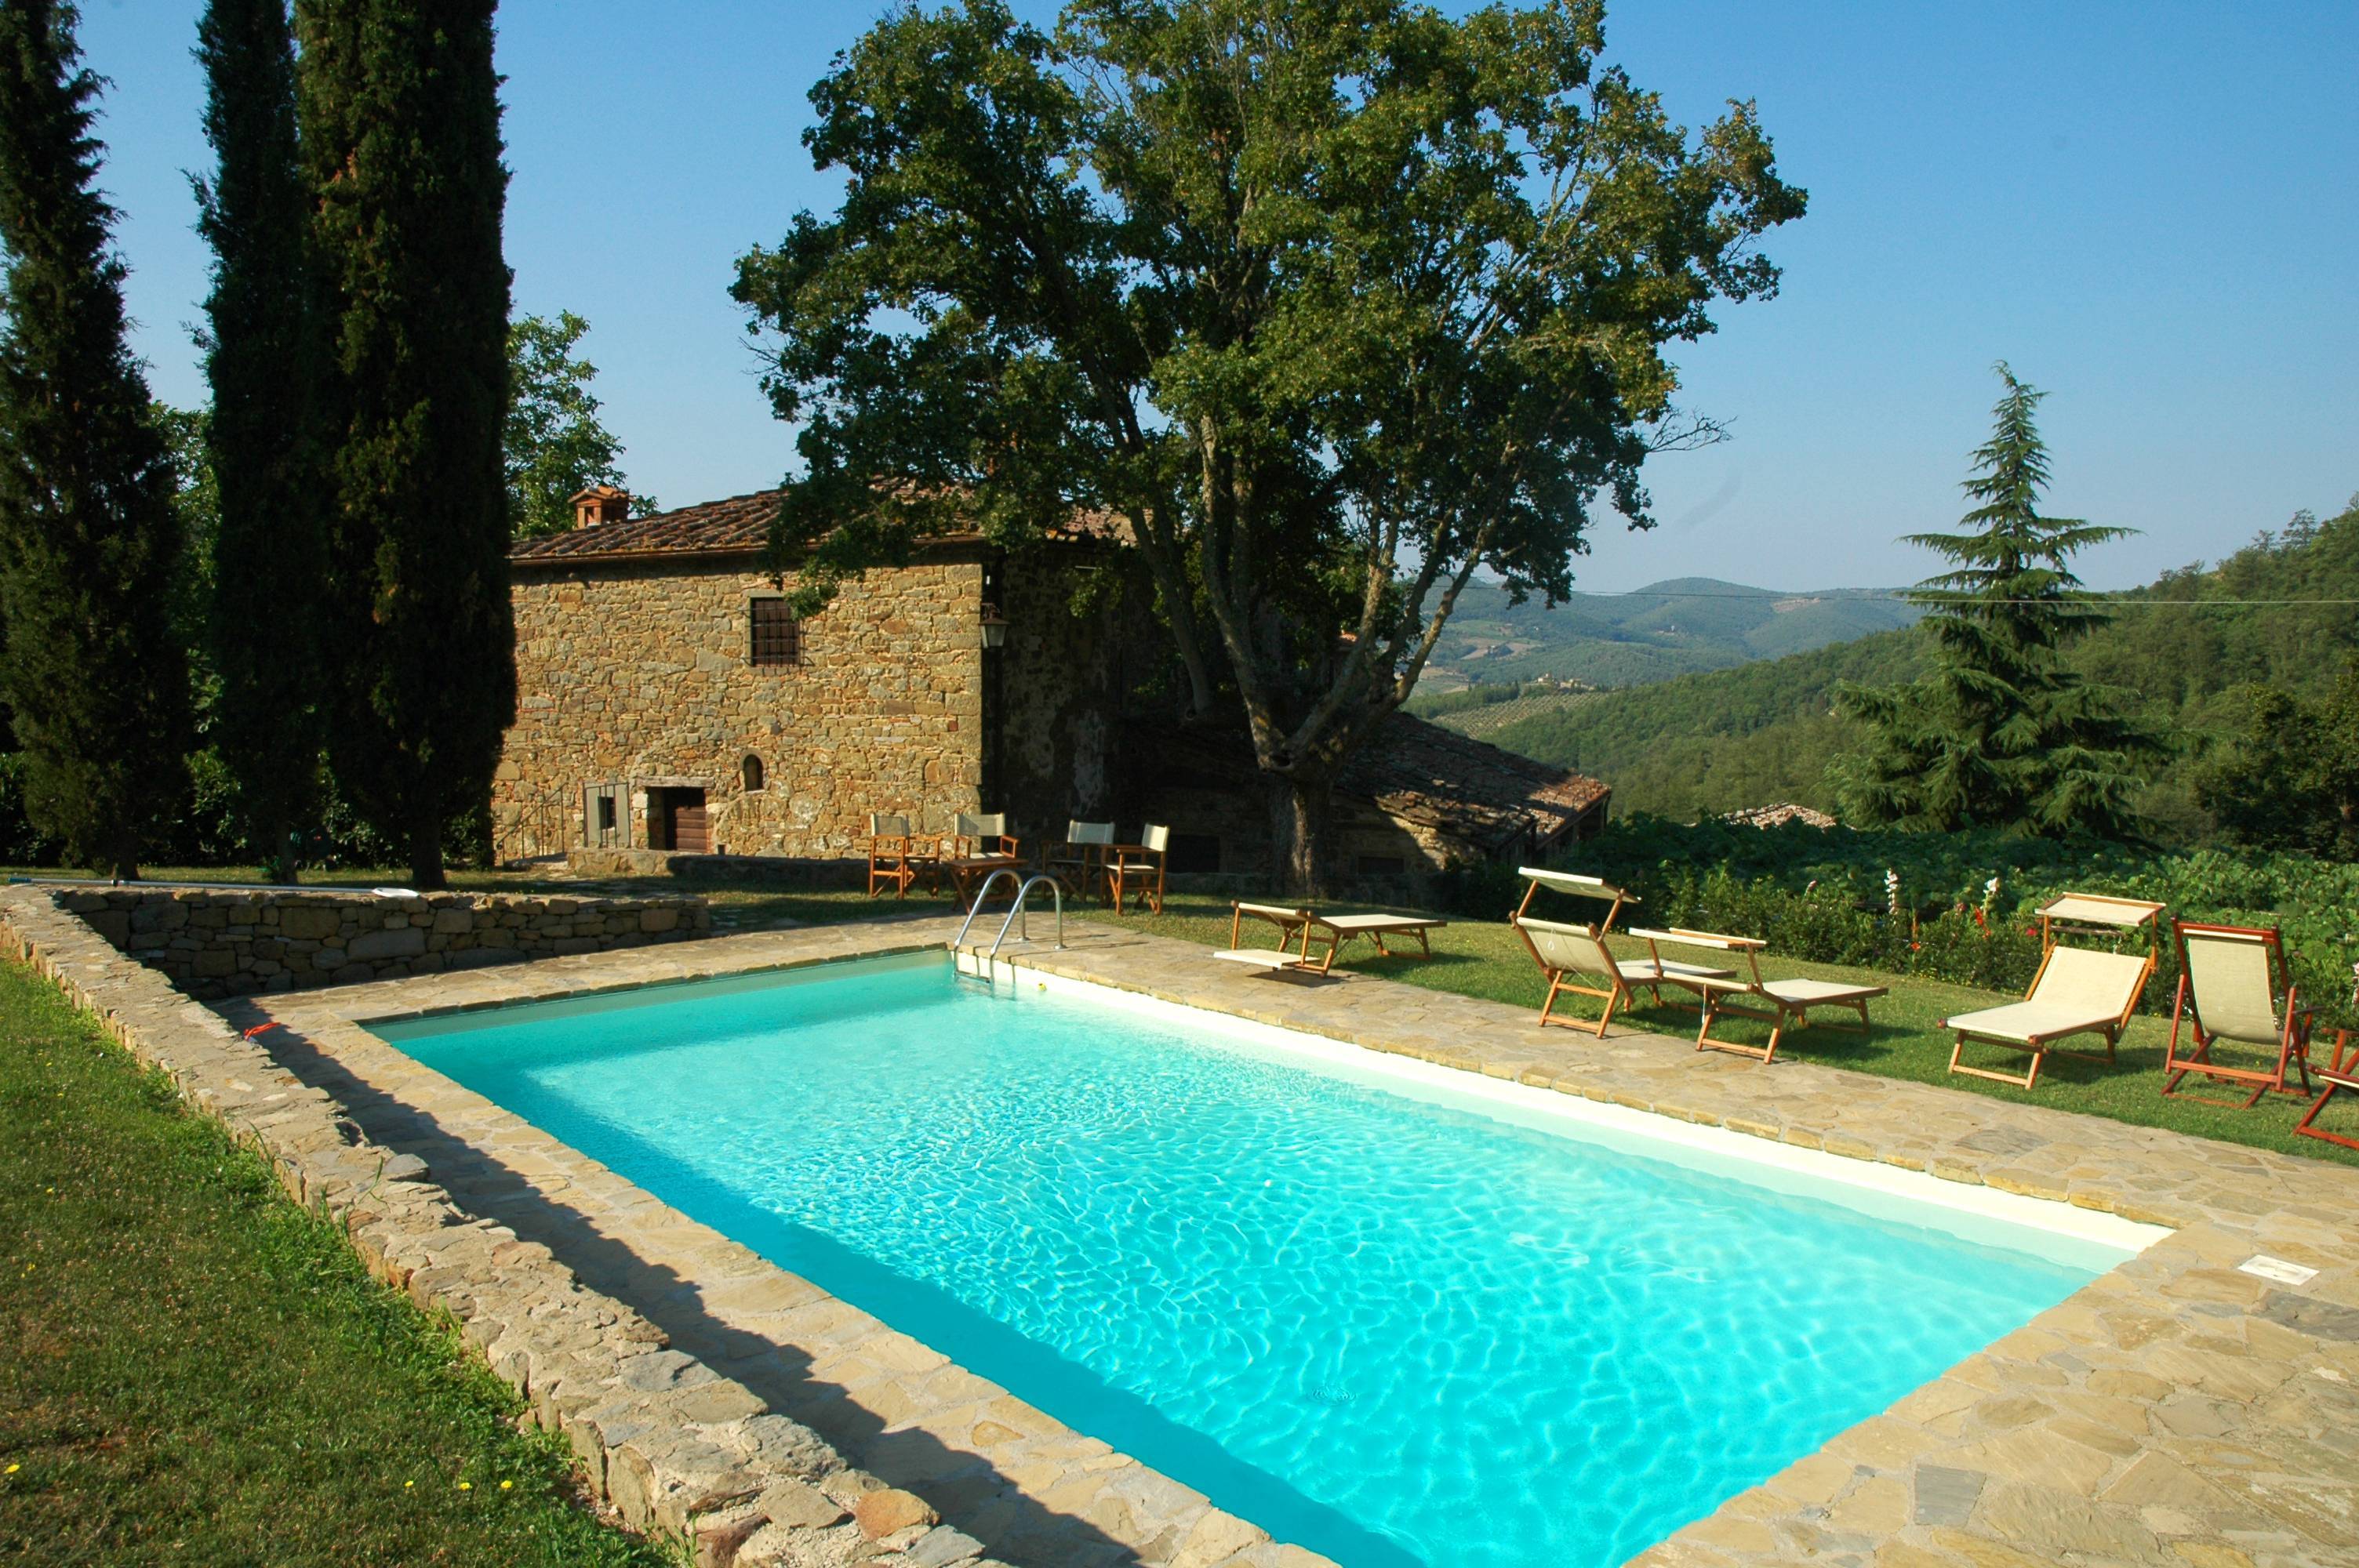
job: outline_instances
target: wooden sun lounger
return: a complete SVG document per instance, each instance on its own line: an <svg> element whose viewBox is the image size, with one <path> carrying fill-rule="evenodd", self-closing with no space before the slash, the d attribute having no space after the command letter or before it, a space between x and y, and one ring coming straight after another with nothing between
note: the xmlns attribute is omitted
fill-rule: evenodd
<svg viewBox="0 0 2359 1568"><path fill-rule="evenodd" d="M2033 1089L2047 1052L2063 1049L2055 1043L2085 1034L2101 1034L2105 1043L2104 1061L2114 1062L2118 1037L2135 1011L2154 963L2150 956L2104 952L2059 945L2050 949L2025 1000L1943 1020L1939 1027L1956 1032L1950 1071ZM1963 1047L1973 1040L2031 1054L2030 1069L2020 1076L1961 1064ZM2070 1054L2099 1060L2093 1052L2066 1051Z"/></svg>
<svg viewBox="0 0 2359 1568"><path fill-rule="evenodd" d="M2313 1014L2300 1009L2279 929L2173 921L2181 972L2176 993L2162 1093L2210 1104L2252 1108L2268 1092L2312 1094L2308 1057ZM2190 1074L2233 1088L2251 1087L2241 1102L2190 1093L2180 1087ZM2241 1065L2214 1059L2214 1046L2225 1042L2275 1059L2267 1065ZM2289 1073L2299 1080L2299 1092L2288 1084Z"/></svg>
<svg viewBox="0 0 2359 1568"><path fill-rule="evenodd" d="M1362 936L1375 941L1380 955L1390 956L1383 938L1416 934L1425 958L1431 958L1428 932L1448 922L1440 917L1376 914L1322 915L1310 908L1234 902L1230 947L1213 952L1214 958L1269 969L1296 969L1327 975L1343 947ZM1277 927L1277 942L1276 948L1247 948L1241 946L1242 921L1249 916ZM1315 958L1310 951L1314 942L1323 944L1323 951Z"/></svg>
<svg viewBox="0 0 2359 1568"><path fill-rule="evenodd" d="M2295 1128L2296 1134L2321 1140L2359 1152L2359 1138L2315 1126L2317 1119L2337 1094L2347 1090L2359 1098L2359 1033L2346 1030L2337 1030L2329 1063L2311 1069L2316 1082L2323 1087Z"/></svg>
<svg viewBox="0 0 2359 1568"><path fill-rule="evenodd" d="M1618 959L1607 946L1605 925L1585 925L1549 921L1518 914L1513 924L1550 982L1538 1022L1593 1030L1601 1039L1615 1012L1636 1006L1636 990L1647 990L1659 1006L1661 984L1688 985L1708 979L1730 977L1734 971L1662 960L1658 953L1645 959ZM1566 993L1602 998L1606 1005L1596 1024L1552 1014L1558 997ZM1581 983L1577 977L1604 980L1603 988Z"/></svg>
<svg viewBox="0 0 2359 1568"><path fill-rule="evenodd" d="M1658 942L1743 955L1744 969L1694 977L1666 975L1662 982L1694 989L1703 1000L1697 1050L1720 1050L1772 1063L1786 1031L1808 1028L1810 1008L1832 1006L1856 1009L1861 1033L1870 1029L1868 1000L1889 994L1886 987L1800 979L1764 979L1757 963L1767 944L1761 939L1679 928L1662 930L1635 929L1630 935L1648 941L1651 952ZM1757 1046L1712 1037L1713 1022L1727 1015L1769 1022L1771 1031L1767 1045Z"/></svg>

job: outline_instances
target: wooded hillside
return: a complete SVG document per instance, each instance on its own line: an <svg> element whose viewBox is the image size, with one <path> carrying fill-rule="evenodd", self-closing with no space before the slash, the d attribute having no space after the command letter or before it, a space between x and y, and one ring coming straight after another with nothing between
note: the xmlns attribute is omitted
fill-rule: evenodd
<svg viewBox="0 0 2359 1568"><path fill-rule="evenodd" d="M2207 753L2239 726L2254 684L2315 697L2330 687L2359 644L2359 496L2342 514L2321 524L2305 513L2212 567L2192 566L2117 596L2115 618L2073 650L2071 662L2092 679L2132 693L2133 708L2169 733L2175 754L2148 784L2140 806L2171 838L2201 838L2210 823L2193 797L2192 775ZM1883 685L1916 678L1925 659L1922 633L1913 626L1743 667L1696 674L1540 709L1489 731L1484 738L1543 761L1581 769L1613 784L1616 814L1647 811L1684 819L1788 799L1832 810L1826 764L1856 741L1851 724L1832 714L1833 687L1844 679Z"/></svg>

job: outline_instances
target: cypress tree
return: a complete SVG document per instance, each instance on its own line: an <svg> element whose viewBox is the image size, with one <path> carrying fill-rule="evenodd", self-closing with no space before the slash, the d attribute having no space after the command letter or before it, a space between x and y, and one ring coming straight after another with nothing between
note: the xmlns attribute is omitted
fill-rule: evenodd
<svg viewBox="0 0 2359 1568"><path fill-rule="evenodd" d="M494 58L493 0L297 0L300 139L313 200L314 290L325 353L320 406L328 422L330 611L327 633L338 673L329 748L339 783L387 837L407 845L418 886L442 886L445 827L480 816L516 698L502 432L506 406L509 276L500 253L505 182Z"/></svg>
<svg viewBox="0 0 2359 1568"><path fill-rule="evenodd" d="M1922 582L1912 597L1930 609L1925 623L1934 643L1934 667L1929 677L1901 687L1839 687L1840 707L1870 728L1868 747L1837 765L1846 814L1856 823L1944 832L1977 826L2016 828L2046 837L2127 837L2136 831L2136 762L2159 749L2140 725L2121 716L2116 694L2087 684L2063 659L2067 646L2108 618L2067 565L2077 551L2133 531L2039 514L2037 503L2049 479L2049 457L2034 418L2043 394L2018 381L2003 362L1996 368L2005 384L1991 438L1974 453L1977 471L1963 487L1977 505L1962 519L1963 532L1908 536L1955 562L1957 568Z"/></svg>
<svg viewBox="0 0 2359 1568"><path fill-rule="evenodd" d="M6 622L1 676L20 748L27 813L37 827L61 838L73 858L134 878L144 834L178 795L189 703L187 663L169 620L180 546L173 465L125 333L122 263L110 247L114 211L95 189L103 148L91 134L100 81L81 64L73 8L60 0L8 0L0 6L0 243L7 250L5 332L0 335L0 611Z"/></svg>
<svg viewBox="0 0 2359 1568"><path fill-rule="evenodd" d="M293 40L286 0L212 0L200 24L198 58L208 76L204 131L219 162L213 180L198 182L201 232L215 252L205 360L213 399L207 442L220 502L208 639L222 685L213 709L212 738L236 785L248 842L274 880L293 880L291 833L313 797L321 743L318 711L321 673L314 631L322 588L321 482L308 424L314 364L305 259L310 203L298 156Z"/></svg>

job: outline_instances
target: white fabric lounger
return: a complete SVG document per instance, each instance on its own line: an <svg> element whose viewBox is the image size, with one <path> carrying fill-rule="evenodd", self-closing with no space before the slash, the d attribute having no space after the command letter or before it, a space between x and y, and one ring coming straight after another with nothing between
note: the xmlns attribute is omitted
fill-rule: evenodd
<svg viewBox="0 0 2359 1568"><path fill-rule="evenodd" d="M2119 1036L2133 1013L2154 965L2151 956L2106 952L2058 945L2050 949L2025 1000L1943 1020L1940 1027L1956 1032L1950 1071L2033 1089L2045 1056L2059 1040L2089 1033L2102 1034L2106 1044L2105 1060L2113 1062ZM1961 1065L1962 1051L1971 1039L2031 1054L2030 1071L2020 1076ZM2073 1054L2094 1058L2094 1053L2069 1052Z"/></svg>
<svg viewBox="0 0 2359 1568"><path fill-rule="evenodd" d="M1518 914L1513 923L1550 982L1539 1022L1593 1029L1602 1039L1614 1012L1636 1005L1635 991L1647 989L1659 1006L1661 984L1668 983L1690 987L1707 979L1730 977L1733 970L1663 961L1658 954L1645 959L1617 959L1607 945L1605 925L1585 925L1556 922ZM1574 1020L1553 1017L1554 1001L1564 992L1603 998L1607 1005L1594 1026ZM1604 988L1578 983L1574 977L1601 979Z"/></svg>
<svg viewBox="0 0 2359 1568"><path fill-rule="evenodd" d="M1720 1050L1771 1062L1787 1030L1809 1027L1809 1008L1825 1006L1849 1007L1857 1011L1862 1033L1870 1028L1867 1001L1888 993L1888 988L1802 979L1764 979L1758 968L1758 957L1767 945L1761 939L1678 928L1664 930L1634 929L1631 935L1647 939L1651 948L1659 942L1744 955L1745 968L1692 979L1666 976L1666 982L1685 985L1699 991L1704 999L1697 1048ZM1715 1038L1710 1033L1714 1021L1722 1016L1735 1016L1770 1022L1771 1031L1767 1045L1757 1046Z"/></svg>

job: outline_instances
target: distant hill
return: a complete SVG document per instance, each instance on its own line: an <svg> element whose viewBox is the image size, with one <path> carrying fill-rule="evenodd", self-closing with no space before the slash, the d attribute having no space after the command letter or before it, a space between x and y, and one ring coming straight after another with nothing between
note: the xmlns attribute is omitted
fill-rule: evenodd
<svg viewBox="0 0 2359 1568"><path fill-rule="evenodd" d="M1912 625L1788 655L1604 693L1536 694L1437 717L1462 730L1484 724L1483 739L1557 765L1577 768L1614 784L1615 812L1651 811L1685 819L1786 800L1832 810L1825 767L1857 741L1850 724L1832 714L1834 687L1843 680L1886 685L1915 678L1926 665L1927 639ZM2180 759L2158 772L2141 806L2174 837L2199 838L2208 827L2190 790L2188 762L2238 726L2249 682L2311 695L2324 689L2359 648L2359 503L2322 524L2305 517L2208 568L2194 566L2120 595L2114 619L2075 648L2072 662L2092 679L2127 692L2133 708L2172 736ZM1831 597L1832 610L1858 601Z"/></svg>
<svg viewBox="0 0 2359 1568"><path fill-rule="evenodd" d="M1547 677L1603 688L1636 686L1798 653L1913 623L1919 611L1877 589L1774 590L1701 578L1667 580L1626 595L1577 594L1551 610L1536 599L1513 606L1504 588L1477 582L1466 589L1419 683L1419 696L1430 698L1475 684L1512 684Z"/></svg>

